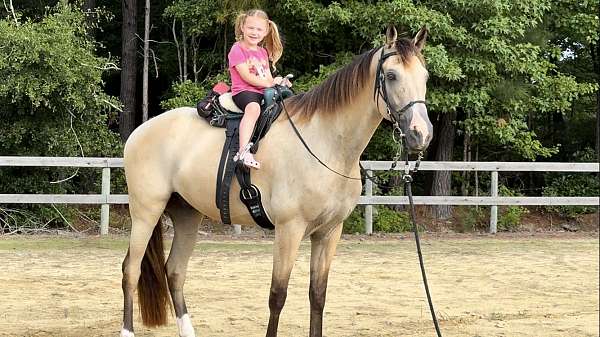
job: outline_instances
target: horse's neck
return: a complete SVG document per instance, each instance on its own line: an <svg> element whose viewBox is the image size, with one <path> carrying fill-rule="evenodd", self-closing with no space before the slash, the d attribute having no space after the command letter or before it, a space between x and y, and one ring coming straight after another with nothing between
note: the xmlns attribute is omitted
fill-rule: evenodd
<svg viewBox="0 0 600 337"><path fill-rule="evenodd" d="M352 103L335 112L327 114L317 113L304 126L308 137L318 141L318 146L323 157L322 159L348 172L355 167L361 155L382 119L381 115L376 111L372 93L372 86L366 84L362 91L356 96Z"/></svg>

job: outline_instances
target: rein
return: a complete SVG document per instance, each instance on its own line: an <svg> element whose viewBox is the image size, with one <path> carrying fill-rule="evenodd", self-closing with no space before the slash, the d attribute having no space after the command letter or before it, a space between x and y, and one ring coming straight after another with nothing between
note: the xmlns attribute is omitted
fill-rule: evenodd
<svg viewBox="0 0 600 337"><path fill-rule="evenodd" d="M411 220L413 229L423 282L434 326L438 337L442 337L432 301L425 270L416 220L416 214L413 200L411 184L413 181L412 173L416 173L419 167L423 155L420 151L415 166L411 171L409 164L409 154L407 146L404 140L406 136L401 129L399 125L400 115L417 103L426 104L426 102L422 100L411 101L399 110L394 109L391 104L387 92L385 82L385 75L383 71L382 66L385 60L390 57L399 53L393 51L384 55L384 47L382 47L381 56L377 66L374 93L374 98L379 110L379 96L385 102L388 115L394 126L393 133L393 140L398 146L394 161L391 166L386 172L394 170L402 155L402 150L405 150L405 162L403 180L405 184L405 190L409 200ZM282 105L290 123L295 133L309 153L323 166L332 172L342 177L353 180L361 180L361 178L351 177L337 171L331 168L313 153L293 122L285 105L282 99ZM370 180L378 186L380 185L375 181L373 176L369 176L367 172L362 166L359 161L360 170L365 173L365 178Z"/></svg>

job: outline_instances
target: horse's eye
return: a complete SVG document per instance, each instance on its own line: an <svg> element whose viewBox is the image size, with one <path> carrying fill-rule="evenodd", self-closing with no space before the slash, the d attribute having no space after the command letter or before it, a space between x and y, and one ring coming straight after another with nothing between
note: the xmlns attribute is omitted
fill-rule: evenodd
<svg viewBox="0 0 600 337"><path fill-rule="evenodd" d="M395 73L391 72L389 72L386 74L386 78L391 81L392 81L396 80L396 76Z"/></svg>

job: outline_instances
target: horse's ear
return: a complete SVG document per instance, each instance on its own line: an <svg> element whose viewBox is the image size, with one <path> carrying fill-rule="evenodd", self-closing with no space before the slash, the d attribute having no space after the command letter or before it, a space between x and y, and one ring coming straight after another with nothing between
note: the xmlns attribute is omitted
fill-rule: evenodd
<svg viewBox="0 0 600 337"><path fill-rule="evenodd" d="M418 51L421 52L421 51L425 45L426 40L428 33L426 26L423 26L417 33L413 39L413 42Z"/></svg>
<svg viewBox="0 0 600 337"><path fill-rule="evenodd" d="M388 25L386 32L386 46L389 48L393 47L397 39L397 31L394 25L390 24L391 25Z"/></svg>

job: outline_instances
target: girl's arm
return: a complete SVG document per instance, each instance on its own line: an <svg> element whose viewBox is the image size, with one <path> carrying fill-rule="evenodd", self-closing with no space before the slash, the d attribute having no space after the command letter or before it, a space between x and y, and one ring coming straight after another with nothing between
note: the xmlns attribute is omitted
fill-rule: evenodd
<svg viewBox="0 0 600 337"><path fill-rule="evenodd" d="M239 64L235 65L235 67L238 72L243 80L248 83L254 86L258 87L262 87L264 88L273 86L274 84L272 76L268 70L267 74L267 78L262 79L255 75L250 73L250 69L247 63L244 62Z"/></svg>

